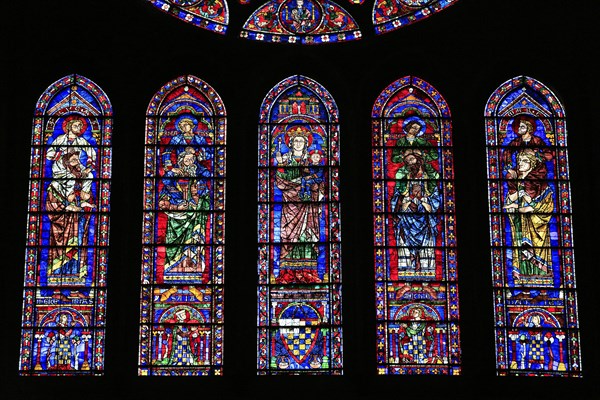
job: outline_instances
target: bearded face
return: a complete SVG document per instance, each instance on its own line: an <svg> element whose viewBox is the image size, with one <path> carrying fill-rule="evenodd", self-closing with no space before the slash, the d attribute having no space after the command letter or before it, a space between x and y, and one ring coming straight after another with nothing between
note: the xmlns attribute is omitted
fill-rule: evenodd
<svg viewBox="0 0 600 400"><path fill-rule="evenodd" d="M423 159L419 155L415 154L411 154L406 156L404 160L406 164L408 172L409 172L409 176L413 177L417 177L420 173L422 171Z"/></svg>

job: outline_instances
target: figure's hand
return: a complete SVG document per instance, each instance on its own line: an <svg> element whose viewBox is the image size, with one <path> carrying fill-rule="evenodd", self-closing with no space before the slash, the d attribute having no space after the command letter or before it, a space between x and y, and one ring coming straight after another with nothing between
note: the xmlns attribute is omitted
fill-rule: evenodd
<svg viewBox="0 0 600 400"><path fill-rule="evenodd" d="M515 203L511 203L513 204L506 205L502 208L505 210L510 213L515 212L518 207L519 206Z"/></svg>
<svg viewBox="0 0 600 400"><path fill-rule="evenodd" d="M432 212L432 207L427 201L429 200L425 197L421 199L421 204L427 213L428 212Z"/></svg>
<svg viewBox="0 0 600 400"><path fill-rule="evenodd" d="M405 197L402 202L402 206L401 209L402 211L406 211L411 203L412 201L412 199Z"/></svg>
<svg viewBox="0 0 600 400"><path fill-rule="evenodd" d="M508 169L507 172L507 178L510 179L516 179L518 175L517 175L516 171L512 169Z"/></svg>
<svg viewBox="0 0 600 400"><path fill-rule="evenodd" d="M66 206L66 211L80 211L82 208L73 204L70 204Z"/></svg>
<svg viewBox="0 0 600 400"><path fill-rule="evenodd" d="M522 213L530 213L534 211L533 207L529 206L524 206L526 207L521 207L517 210Z"/></svg>
<svg viewBox="0 0 600 400"><path fill-rule="evenodd" d="M283 161L283 159L280 151L278 151L275 153L275 157L278 164L281 164Z"/></svg>

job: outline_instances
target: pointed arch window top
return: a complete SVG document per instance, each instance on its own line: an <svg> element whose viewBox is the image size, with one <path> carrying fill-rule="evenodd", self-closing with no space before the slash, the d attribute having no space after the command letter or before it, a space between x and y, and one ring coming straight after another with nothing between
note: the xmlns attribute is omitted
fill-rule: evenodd
<svg viewBox="0 0 600 400"><path fill-rule="evenodd" d="M172 80L166 84L157 92L148 106L147 115L168 114L174 111L169 109L176 106L186 106L190 108L196 108L192 104L200 105L202 110L212 116L226 117L226 110L220 97L212 87L202 80L192 75L185 75Z"/></svg>
<svg viewBox="0 0 600 400"><path fill-rule="evenodd" d="M397 80L391 84L380 94L375 103L372 112L372 118L383 118L392 117L401 110L408 108L412 108L411 112L418 114L423 117L437 118L439 117L450 118L450 110L446 102L439 92L428 83L420 78L411 76L406 76Z"/></svg>
<svg viewBox="0 0 600 400"><path fill-rule="evenodd" d="M551 90L541 83L533 78L525 76L518 76L502 84L492 95L488 101L485 111L485 117L493 117L513 115L515 112L519 112L517 105L520 101L520 108L526 108L530 111L541 116L552 116L560 118L565 118L564 110L556 96Z"/></svg>
<svg viewBox="0 0 600 400"><path fill-rule="evenodd" d="M301 115L311 118L316 122L327 123L337 123L339 116L337 105L332 97L326 89L314 80L301 75L294 75L283 80L274 87L267 95L263 101L260 113L260 123L273 123L282 122L283 119L291 119L295 115ZM272 107L276 102L279 107Z"/></svg>
<svg viewBox="0 0 600 400"><path fill-rule="evenodd" d="M106 95L94 82L80 75L73 74L63 77L50 86L40 97L36 105L35 116L54 115L62 115L74 113L97 116L112 116L112 110L109 99Z"/></svg>

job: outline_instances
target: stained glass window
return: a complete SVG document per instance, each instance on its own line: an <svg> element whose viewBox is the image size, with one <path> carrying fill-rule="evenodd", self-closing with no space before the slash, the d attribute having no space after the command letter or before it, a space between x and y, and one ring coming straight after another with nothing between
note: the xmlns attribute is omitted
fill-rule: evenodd
<svg viewBox="0 0 600 400"><path fill-rule="evenodd" d="M112 110L108 98L95 83L79 75L69 75L52 84L42 95L36 104L33 125L26 248L24 300L19 371L23 375L102 375L104 368L104 352L106 297L106 279L111 171Z"/></svg>
<svg viewBox="0 0 600 400"><path fill-rule="evenodd" d="M379 374L447 374L458 375L460 371L459 315L458 300L454 181L451 116L447 103L438 91L422 79L409 76L397 80L387 87L376 100L372 114L373 183L377 333L377 366Z"/></svg>
<svg viewBox="0 0 600 400"><path fill-rule="evenodd" d="M459 0L376 0L373 7L372 20L377 34L388 32L424 19L456 3Z"/></svg>
<svg viewBox="0 0 600 400"><path fill-rule="evenodd" d="M226 112L220 97L208 84L193 76L188 75L177 78L163 86L155 95L148 106L146 125L144 192L141 313L139 375L218 375L222 374L223 338L224 231Z"/></svg>
<svg viewBox="0 0 600 400"><path fill-rule="evenodd" d="M258 374L313 374L341 375L342 371L341 280L339 174L339 132L338 109L331 95L318 83L304 76L296 75L279 82L265 97L260 112L259 130L258 209Z"/></svg>
<svg viewBox="0 0 600 400"><path fill-rule="evenodd" d="M241 37L261 41L312 44L354 40L361 38L361 33L356 22L348 12L332 1L328 0L271 0L256 10L245 23L242 29Z"/></svg>
<svg viewBox="0 0 600 400"><path fill-rule="evenodd" d="M580 376L581 368L573 248L572 217L567 148L567 136L565 112L558 98L544 85L531 77L519 76L504 83L492 94L485 108L488 169L488 184L496 340L496 366L498 375L557 376Z"/></svg>
<svg viewBox="0 0 600 400"><path fill-rule="evenodd" d="M242 26L240 37L259 41L309 44L332 43L360 39L362 34L355 19L341 6L330 0L269 0L254 11ZM459 0L375 0L372 12L372 20L376 34L388 32L424 19L456 3ZM146 0L153 6L177 18L205 29L224 34L228 28L229 12L226 0ZM348 0L352 5L362 5L365 0ZM239 4L249 4L251 0L239 0Z"/></svg>
<svg viewBox="0 0 600 400"><path fill-rule="evenodd" d="M146 0L155 7L177 18L202 28L215 32L225 34L229 20L229 15L228 6L226 0Z"/></svg>

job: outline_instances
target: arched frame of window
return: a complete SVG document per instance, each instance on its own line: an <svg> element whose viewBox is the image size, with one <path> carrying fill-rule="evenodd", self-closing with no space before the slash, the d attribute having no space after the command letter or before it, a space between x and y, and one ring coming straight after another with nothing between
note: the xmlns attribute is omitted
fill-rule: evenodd
<svg viewBox="0 0 600 400"><path fill-rule="evenodd" d="M229 12L227 0L198 1L196 0L145 0L158 9L174 17L198 27L218 33L225 34L227 30L229 21Z"/></svg>
<svg viewBox="0 0 600 400"><path fill-rule="evenodd" d="M141 310L139 375L218 375L222 374L223 354L224 256L226 111L221 99L214 89L201 79L188 75L174 79L163 86L152 99L147 109L145 153Z"/></svg>
<svg viewBox="0 0 600 400"><path fill-rule="evenodd" d="M581 376L581 360L574 263L571 197L568 162L566 118L563 107L556 95L545 85L530 77L518 76L504 83L491 95L485 108L488 173L488 186L496 340L496 366L498 375L551 376Z"/></svg>
<svg viewBox="0 0 600 400"><path fill-rule="evenodd" d="M103 375L106 311L106 275L109 225L111 170L112 108L107 96L95 83L80 75L69 75L53 83L41 96L37 102L34 115L31 153L24 292L20 361L20 375Z"/></svg>
<svg viewBox="0 0 600 400"><path fill-rule="evenodd" d="M356 40L363 37L355 20L344 8L330 0L304 0L300 1L270 0L258 8L243 25L240 37L259 41L279 43L316 44L332 43Z"/></svg>
<svg viewBox="0 0 600 400"><path fill-rule="evenodd" d="M437 392L450 398L475 394L510 398L577 397L572 393L598 393L600 368L593 360L600 358L597 300L597 231L600 215L597 211L598 168L594 148L600 88L592 43L600 35L600 25L593 23L600 10L600 2L586 2L585 9L557 0L512 0L460 1L433 17L375 38L369 25L373 1L355 7L345 0L334 0L356 17L366 37L358 41L319 46L294 46L257 43L237 38L243 18L234 24L227 35L219 35L191 25L163 13L143 1L6 1L1 14L11 41L4 50L5 64L0 102L3 173L2 203L3 221L2 335L6 360L2 374L3 385L25 394L20 398L92 393L97 397L175 397L201 390L217 397L264 397L266 377L256 377L256 202L257 113L263 97L278 81L297 72L317 80L334 96L341 114L344 286L344 377L311 379L310 390L322 397L351 398L352 394L421 397ZM139 321L144 115L151 97L166 81L189 72L210 83L224 100L228 115L226 301L225 376L213 379L137 378ZM495 362L483 107L493 91L508 79L524 73L548 85L564 105L568 119L569 173L572 196L578 303L584 374L582 379L523 379L496 377ZM110 99L115 114L111 190L110 245L108 272L108 301L105 376L100 379L26 379L17 376L20 342L30 149L34 103L50 84L75 71L98 83ZM462 376L450 379L418 376L379 377L375 374L375 321L372 243L370 117L374 100L390 82L411 73L435 85L451 106L454 139L461 312ZM267 379L272 393L289 393L292 398L306 397L305 391L288 389L300 381L295 376ZM247 15L265 1L255 0L243 7ZM86 41L75 46L69 37L68 32ZM541 28L541 21L553 21L551 31ZM209 62L209 55L229 56ZM233 17L235 1L228 1Z"/></svg>
<svg viewBox="0 0 600 400"><path fill-rule="evenodd" d="M456 3L459 0L397 0L392 2L384 0L375 0L372 13L372 21L374 25L375 31L378 34L389 32L422 20Z"/></svg>
<svg viewBox="0 0 600 400"><path fill-rule="evenodd" d="M278 83L264 98L260 111L259 130L258 209L258 374L319 374L338 375L342 373L341 264L340 232L339 167L339 130L338 109L331 95L318 82L300 75L294 75Z"/></svg>
<svg viewBox="0 0 600 400"><path fill-rule="evenodd" d="M372 110L373 189L375 285L377 322L377 366L379 374L460 374L459 308L456 246L454 177L451 114L447 103L437 90L419 77L406 76L390 84L377 99Z"/></svg>

